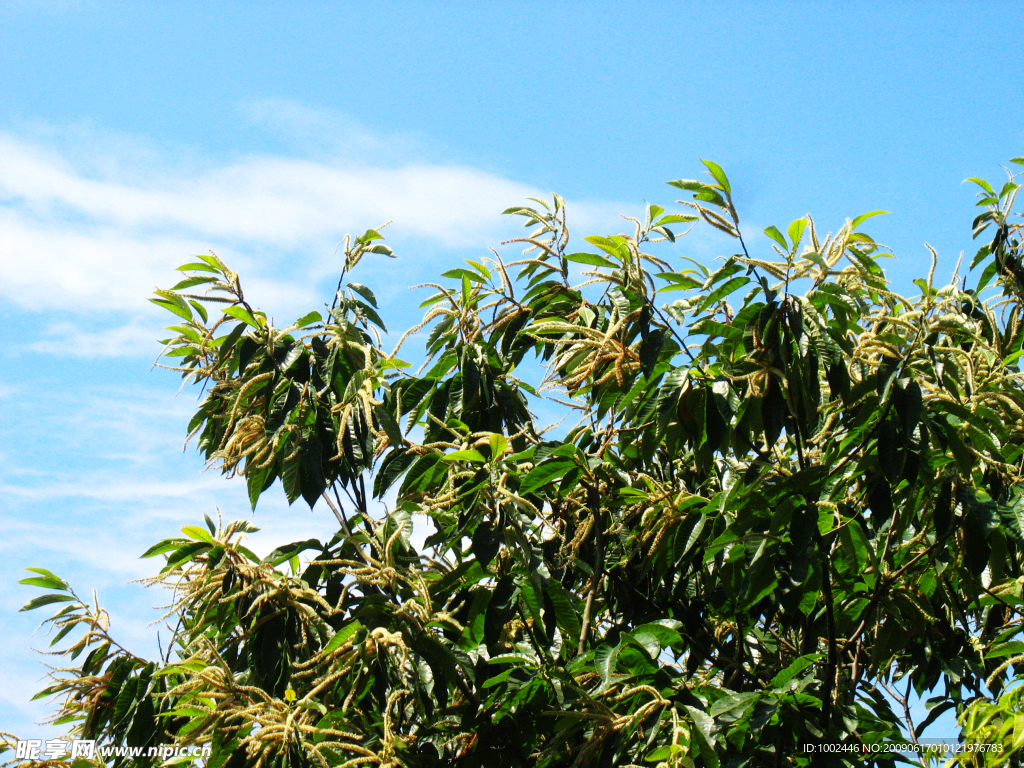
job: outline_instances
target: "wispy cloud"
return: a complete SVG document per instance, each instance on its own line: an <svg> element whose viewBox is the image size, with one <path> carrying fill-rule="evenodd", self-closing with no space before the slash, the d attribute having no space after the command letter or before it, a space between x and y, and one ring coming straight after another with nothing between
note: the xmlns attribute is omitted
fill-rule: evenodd
<svg viewBox="0 0 1024 768"><path fill-rule="evenodd" d="M156 316L144 299L156 285L167 284L171 270L189 254L213 249L243 269L250 283L268 289L262 298L285 314L317 304L317 285L336 270L335 248L342 235L393 220L388 236L407 250L402 273L388 272L387 282L424 268L424 255L487 247L520 230L499 212L530 197L544 196L544 190L469 165L430 160L424 142L413 137L375 135L339 114L277 101L243 104L244 116L287 136L313 154L306 156L252 154L218 163L182 148L160 148L138 137L108 136L88 127L33 130L31 139L12 130L0 134L0 300L30 312L60 312L61 321L45 324L27 347L36 352L102 357L155 352L147 332ZM573 206L574 221L581 225L613 220L613 206L584 200ZM88 327L68 320L77 316L91 317Z"/></svg>
<svg viewBox="0 0 1024 768"><path fill-rule="evenodd" d="M448 156L450 165L450 150L424 136L405 132L384 132L372 130L348 114L338 110L320 107L315 108L285 99L246 100L237 106L244 121L264 132L277 137L283 144L308 155L331 158L334 163L350 161L382 167L394 167L416 162L438 162L439 158Z"/></svg>
<svg viewBox="0 0 1024 768"><path fill-rule="evenodd" d="M501 209L539 191L535 188L469 167L417 164L388 168L262 155L254 155L189 176L162 173L148 184L128 183L116 178L83 176L65 159L10 135L0 136L0 153L6 157L0 176L0 193L24 213L47 222L82 218L94 224L133 230L173 230L243 243L256 242L284 246L334 239L343 231L392 218L409 234L428 237L446 245L477 243L495 231Z"/></svg>

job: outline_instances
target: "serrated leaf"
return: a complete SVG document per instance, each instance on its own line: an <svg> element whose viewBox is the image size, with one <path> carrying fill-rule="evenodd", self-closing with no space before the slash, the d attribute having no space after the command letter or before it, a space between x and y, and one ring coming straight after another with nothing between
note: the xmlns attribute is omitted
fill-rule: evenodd
<svg viewBox="0 0 1024 768"><path fill-rule="evenodd" d="M19 584L33 586L37 586L42 588L64 590L69 586L61 580L47 577L30 577L18 581Z"/></svg>
<svg viewBox="0 0 1024 768"><path fill-rule="evenodd" d="M1012 655L1019 655L1024 654L1024 641L1014 640L997 645L985 654L985 659L999 658Z"/></svg>
<svg viewBox="0 0 1024 768"><path fill-rule="evenodd" d="M784 235L773 225L768 227L763 230L766 235L778 244L785 251L789 251L789 245L786 240Z"/></svg>
<svg viewBox="0 0 1024 768"><path fill-rule="evenodd" d="M591 265L600 266L608 268L619 268L619 265L597 254L583 253L574 253L572 254L566 254L564 258L572 262Z"/></svg>
<svg viewBox="0 0 1024 768"><path fill-rule="evenodd" d="M509 443L507 439L504 435L496 433L492 433L489 438L489 446L491 450L492 460L496 460L502 457L509 450Z"/></svg>
<svg viewBox="0 0 1024 768"><path fill-rule="evenodd" d="M989 183L985 180L980 178L974 177L970 177L965 180L971 182L972 182L979 186L989 194L989 195L994 197L996 194L994 190Z"/></svg>
<svg viewBox="0 0 1024 768"><path fill-rule="evenodd" d="M461 450L446 454L441 459L448 462L465 461L479 463L485 463L486 459L476 450L470 449L468 450Z"/></svg>
<svg viewBox="0 0 1024 768"><path fill-rule="evenodd" d="M334 634L321 651L321 654L325 655L333 651L341 646L359 630L364 626L357 620L355 620L345 626Z"/></svg>
<svg viewBox="0 0 1024 768"><path fill-rule="evenodd" d="M404 444L400 426L391 409L385 404L374 406L374 414L388 438L390 444L394 447L400 447Z"/></svg>
<svg viewBox="0 0 1024 768"><path fill-rule="evenodd" d="M347 286L367 300L373 307L377 308L377 301L373 292L366 286L356 283L348 283Z"/></svg>
<svg viewBox="0 0 1024 768"><path fill-rule="evenodd" d="M150 298L149 301L170 311L186 320L192 320L192 311L188 304L180 297L176 297L179 301L175 301L167 298Z"/></svg>
<svg viewBox="0 0 1024 768"><path fill-rule="evenodd" d="M561 458L540 463L532 469L520 483L519 495L527 495L549 482L562 476L576 465L571 459Z"/></svg>
<svg viewBox="0 0 1024 768"><path fill-rule="evenodd" d="M159 542L148 549L139 557L142 559L152 557L169 551L177 548L187 541L183 539L170 539Z"/></svg>
<svg viewBox="0 0 1024 768"><path fill-rule="evenodd" d="M184 526L181 530L185 535L194 540L207 543L211 545L217 544L208 531L197 526Z"/></svg>
<svg viewBox="0 0 1024 768"><path fill-rule="evenodd" d="M646 338L642 340L639 352L639 356L641 364L641 369L645 377L650 378L658 361L663 348L666 335L663 329L658 328L649 332Z"/></svg>
<svg viewBox="0 0 1024 768"><path fill-rule="evenodd" d="M879 210L875 210L858 216L851 221L851 230L854 229L869 218L879 215L884 215L888 213L887 211Z"/></svg>
<svg viewBox="0 0 1024 768"><path fill-rule="evenodd" d="M807 221L804 217L799 219L795 220L789 225L787 232L791 240L793 249L798 248L804 231L807 225Z"/></svg>
<svg viewBox="0 0 1024 768"><path fill-rule="evenodd" d="M798 657L772 679L771 684L772 688L778 689L785 685L799 674L810 665L815 663L821 658L821 654L817 653L812 653Z"/></svg>
<svg viewBox="0 0 1024 768"><path fill-rule="evenodd" d="M205 542L199 541L194 541L183 545L179 547L168 557L167 562L163 570L167 571L185 562L210 549L211 545Z"/></svg>
<svg viewBox="0 0 1024 768"><path fill-rule="evenodd" d="M209 264L200 262L190 262L174 268L178 271L203 271L220 274L220 269Z"/></svg>
<svg viewBox="0 0 1024 768"><path fill-rule="evenodd" d="M675 223L690 223L698 220L697 216L674 214L668 214L654 222L654 226L663 226Z"/></svg>
<svg viewBox="0 0 1024 768"><path fill-rule="evenodd" d="M59 594L50 594L40 596L31 600L22 607L19 612L32 610L47 605L59 602L69 602L77 600L72 595Z"/></svg>
<svg viewBox="0 0 1024 768"><path fill-rule="evenodd" d="M719 183L726 193L727 195L731 195L731 186L723 170L718 164L711 161L702 159L701 161L708 169L713 178Z"/></svg>
<svg viewBox="0 0 1024 768"><path fill-rule="evenodd" d="M228 315L249 325L255 328L259 328L262 327L257 321L244 307L238 306L231 306L223 310L224 314Z"/></svg>
<svg viewBox="0 0 1024 768"><path fill-rule="evenodd" d="M312 324L322 322L323 319L321 314L317 311L311 311L295 321L294 325L299 328L302 328Z"/></svg>
<svg viewBox="0 0 1024 768"><path fill-rule="evenodd" d="M686 705L685 709L689 714L696 728L693 734L701 756L709 768L719 768L720 762L714 748L715 744L715 739L712 733L714 726L714 721L708 714L692 706Z"/></svg>
<svg viewBox="0 0 1024 768"><path fill-rule="evenodd" d="M440 276L455 279L468 280L480 283L485 282L485 279L479 274L473 271L462 268L455 268L442 273Z"/></svg>
<svg viewBox="0 0 1024 768"><path fill-rule="evenodd" d="M218 281L216 277L193 276L185 279L177 283L169 290L174 291L178 291L200 285Z"/></svg>
<svg viewBox="0 0 1024 768"><path fill-rule="evenodd" d="M612 646L608 644L603 644L595 651L595 667L602 680L601 686L599 687L598 692L602 691L608 688L614 680L615 669L617 664L619 649L618 645Z"/></svg>
<svg viewBox="0 0 1024 768"><path fill-rule="evenodd" d="M714 290L701 302L696 311L699 314L750 282L750 279L745 276L737 276L729 280Z"/></svg>
<svg viewBox="0 0 1024 768"><path fill-rule="evenodd" d="M21 580L17 583L38 586L50 589L65 590L69 587L65 581L46 569L38 568L27 568L24 570L35 573L40 574L40 577L32 577Z"/></svg>

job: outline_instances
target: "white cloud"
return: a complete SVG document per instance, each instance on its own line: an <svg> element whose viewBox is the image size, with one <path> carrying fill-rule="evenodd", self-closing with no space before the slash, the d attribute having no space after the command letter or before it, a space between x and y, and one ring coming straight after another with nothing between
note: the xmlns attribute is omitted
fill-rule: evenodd
<svg viewBox="0 0 1024 768"><path fill-rule="evenodd" d="M6 159L0 172L0 194L25 212L48 222L84 217L97 224L135 230L166 229L218 239L286 246L336 239L344 231L393 219L408 234L425 236L446 245L466 245L495 232L501 209L539 191L526 185L468 167L412 164L396 168L333 164L311 160L255 155L194 175L180 176L163 169L148 184L126 183L116 178L90 178L78 172L66 159L10 135L0 136L0 152Z"/></svg>
<svg viewBox="0 0 1024 768"><path fill-rule="evenodd" d="M47 325L39 340L31 343L26 347L31 351L64 356L89 358L116 357L123 355L126 349L144 349L147 345L156 353L153 329L136 322L110 329L92 331L68 322L60 322Z"/></svg>
<svg viewBox="0 0 1024 768"><path fill-rule="evenodd" d="M171 282L173 268L190 254L213 249L247 277L249 285L266 289L260 304L287 316L319 303L318 284L337 269L336 246L343 234L394 221L387 234L405 261L401 272L378 267L386 294L424 265L424 255L460 249L483 249L521 231L500 211L544 192L532 186L465 165L423 161L420 141L401 136L377 136L335 113L314 110L289 102L258 102L242 106L248 117L307 144L322 137L319 159L254 154L215 164L186 148L160 149L142 138L102 133L87 125L60 130L33 125L30 139L9 131L0 134L0 298L25 311L50 313L61 320L45 325L26 348L36 352L95 357L154 353L150 329L158 314L145 300L155 286ZM614 219L612 206L582 202L570 209L576 229ZM92 318L87 326L75 321L78 317ZM94 321L101 314L111 316L102 324Z"/></svg>
<svg viewBox="0 0 1024 768"><path fill-rule="evenodd" d="M238 107L243 119L263 132L278 136L284 143L305 153L331 157L336 161L345 159L382 166L403 165L415 159L420 161L439 154L439 146L421 136L408 133L383 133L371 130L348 114L329 108L313 108L284 98L243 101Z"/></svg>

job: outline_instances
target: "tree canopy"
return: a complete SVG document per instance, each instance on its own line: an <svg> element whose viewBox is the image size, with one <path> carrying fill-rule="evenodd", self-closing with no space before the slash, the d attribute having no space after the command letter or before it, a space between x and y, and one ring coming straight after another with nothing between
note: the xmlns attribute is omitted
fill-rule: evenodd
<svg viewBox="0 0 1024 768"><path fill-rule="evenodd" d="M672 212L653 204L621 234L571 239L562 197L508 209L528 230L506 257L496 252L443 273L425 301L423 322L399 337L388 336L372 289L350 280L370 259L393 257L377 229L345 241L342 275L329 305L277 329L243 291L241 278L215 255L198 256L178 268L185 278L151 300L176 315L164 360L203 393L187 431L210 464L245 481L252 506L275 488L337 519L332 539L285 542L263 559L243 545L250 521L196 520L143 554L164 563L151 582L171 588L174 635L164 659L141 659L117 644L104 612L44 568L22 582L48 590L25 609L57 604L50 624L69 666L54 672L44 693L57 697L56 719L84 738L135 746L212 743L211 768L338 766L706 766L891 765L903 757L869 748L914 737L945 711L956 710L970 739L1006 744L1002 753L970 754L961 759L1004 763L1024 736L1015 723L1014 675L1024 669L1021 627L1024 575L1024 385L1024 249L1012 207L1018 188L1012 177L998 189L982 179L973 235L983 244L970 266L980 277L920 275L913 296L896 293L882 266L890 253L866 232L875 210L823 235L809 215L747 244L724 170L707 160L708 179L668 182L683 194ZM725 233L734 253L707 265L686 257L684 233L698 225ZM924 722L910 722L913 696L934 697ZM419 550L412 539L414 519L430 533ZM828 754L806 752L804 744L834 745Z"/></svg>

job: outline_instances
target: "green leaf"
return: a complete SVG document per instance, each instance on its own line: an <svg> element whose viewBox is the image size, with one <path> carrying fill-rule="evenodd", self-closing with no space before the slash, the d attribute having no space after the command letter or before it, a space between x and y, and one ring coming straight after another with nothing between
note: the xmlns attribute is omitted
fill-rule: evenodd
<svg viewBox="0 0 1024 768"><path fill-rule="evenodd" d="M179 547L168 557L167 562L163 570L166 571L171 569L194 558L200 554L209 550L212 546L204 542L198 541L185 544Z"/></svg>
<svg viewBox="0 0 1024 768"><path fill-rule="evenodd" d="M688 270L681 273L674 273L670 272L662 273L657 273L656 276L665 280L679 285L685 288L693 288L703 286L703 281L695 279L692 275L687 273L693 270Z"/></svg>
<svg viewBox="0 0 1024 768"><path fill-rule="evenodd" d="M165 292L159 294L165 298L150 298L149 301L157 305L162 307L186 320L192 320L192 313L191 309L185 300L179 296Z"/></svg>
<svg viewBox="0 0 1024 768"><path fill-rule="evenodd" d="M787 231L791 241L794 250L798 248L804 231L807 225L807 221L806 218L801 218L792 222L789 226Z"/></svg>
<svg viewBox="0 0 1024 768"><path fill-rule="evenodd" d="M261 328L261 325L244 307L235 305L224 309L224 313L255 328Z"/></svg>
<svg viewBox="0 0 1024 768"><path fill-rule="evenodd" d="M712 161L702 159L701 162L706 166L713 177L721 186L727 195L731 195L731 186L724 172L720 166Z"/></svg>
<svg viewBox="0 0 1024 768"><path fill-rule="evenodd" d="M373 491L376 498L382 498L387 491L405 471L409 469L418 457L415 453L397 447L389 452L380 466L374 481Z"/></svg>
<svg viewBox="0 0 1024 768"><path fill-rule="evenodd" d="M378 327L386 331L386 325L374 307L364 302L357 300L353 302L354 307L357 307L360 313L362 314Z"/></svg>
<svg viewBox="0 0 1024 768"><path fill-rule="evenodd" d="M356 240L361 244L367 244L375 240L383 239L383 236L376 229L368 229Z"/></svg>
<svg viewBox="0 0 1024 768"><path fill-rule="evenodd" d="M573 606L570 593L557 581L553 579L547 582L544 586L545 591L551 602L555 615L555 619L564 641L571 648L576 648L582 628L580 618Z"/></svg>
<svg viewBox="0 0 1024 768"><path fill-rule="evenodd" d="M34 598L22 607L19 612L32 610L47 605L59 602L69 602L77 600L72 595L58 594L48 594Z"/></svg>
<svg viewBox="0 0 1024 768"><path fill-rule="evenodd" d="M569 261L578 263L605 267L610 268L619 268L619 265L599 255L586 253L573 253L571 254L565 254L564 258Z"/></svg>
<svg viewBox="0 0 1024 768"><path fill-rule="evenodd" d="M697 321L691 328L691 334L706 334L712 338L718 336L735 341L743 341L744 332L742 328L722 323L707 317Z"/></svg>
<svg viewBox="0 0 1024 768"><path fill-rule="evenodd" d="M840 540L842 544L841 548L843 555L847 558L853 573L860 573L864 571L868 561L868 552L869 544L861 526L858 521L853 520L840 528Z"/></svg>
<svg viewBox="0 0 1024 768"><path fill-rule="evenodd" d="M67 590L69 584L45 569L33 568L27 568L28 571L42 574L39 576L19 580L19 584L38 586L47 589Z"/></svg>
<svg viewBox="0 0 1024 768"><path fill-rule="evenodd" d="M358 620L354 620L336 632L320 652L323 655L327 655L341 646L350 638L364 626Z"/></svg>
<svg viewBox="0 0 1024 768"><path fill-rule="evenodd" d="M996 193L990 184L984 179L974 177L966 178L966 181L972 182L979 186L991 196L995 197Z"/></svg>
<svg viewBox="0 0 1024 768"><path fill-rule="evenodd" d="M725 719L735 721L737 715L755 703L757 699L761 696L760 692L754 691L750 692L726 695L716 701L707 713L713 718L717 719L722 716L732 714L733 716Z"/></svg>
<svg viewBox="0 0 1024 768"><path fill-rule="evenodd" d="M183 707L159 713L159 717L208 717L214 710L202 709L194 707Z"/></svg>
<svg viewBox="0 0 1024 768"><path fill-rule="evenodd" d="M485 463L486 459L478 451L470 449L457 451L444 455L442 459L448 462L463 461L479 463Z"/></svg>
<svg viewBox="0 0 1024 768"><path fill-rule="evenodd" d="M1015 183L1011 181L1006 181L1000 190L999 195L999 199L1001 200L1006 197L1012 192L1020 188L1020 185Z"/></svg>
<svg viewBox="0 0 1024 768"><path fill-rule="evenodd" d="M504 435L496 433L492 433L489 438L489 445L491 452L492 460L496 461L502 457L509 450L509 443L507 439Z"/></svg>
<svg viewBox="0 0 1024 768"><path fill-rule="evenodd" d="M522 496L530 494L542 486L562 476L575 466L575 462L566 458L559 458L540 463L532 469L520 483L519 492Z"/></svg>
<svg viewBox="0 0 1024 768"><path fill-rule="evenodd" d="M997 276L999 264L993 259L982 272L977 286L975 290L979 293Z"/></svg>
<svg viewBox="0 0 1024 768"><path fill-rule="evenodd" d="M516 667L510 667L497 675L488 679L484 682L482 687L486 690L502 683L516 670Z"/></svg>
<svg viewBox="0 0 1024 768"><path fill-rule="evenodd" d="M739 276L731 279L714 290L702 301L696 311L699 314L750 282L750 279L745 276Z"/></svg>
<svg viewBox="0 0 1024 768"><path fill-rule="evenodd" d="M478 525L472 535L470 549L476 559L480 563L481 567L486 568L500 549L504 537L492 526L490 522L485 520Z"/></svg>
<svg viewBox="0 0 1024 768"><path fill-rule="evenodd" d="M440 276L455 279L468 280L480 283L484 282L485 280L481 275L473 271L462 268L456 268L442 273Z"/></svg>
<svg viewBox="0 0 1024 768"><path fill-rule="evenodd" d="M190 262L177 267L176 268L177 271L203 271L217 274L221 274L220 269L210 265L210 264L199 262Z"/></svg>
<svg viewBox="0 0 1024 768"><path fill-rule="evenodd" d="M528 578L523 580L520 586L520 592L527 610L529 617L533 619L535 625L543 632L544 628L543 618L541 613L542 597L537 588L531 579Z"/></svg>
<svg viewBox="0 0 1024 768"><path fill-rule="evenodd" d="M388 405L382 404L374 407L374 413L377 419L388 438L390 444L394 447L401 447L404 443L399 423L398 422Z"/></svg>
<svg viewBox="0 0 1024 768"><path fill-rule="evenodd" d="M654 226L663 226L676 223L690 223L698 220L697 216L674 214L668 214L653 222Z"/></svg>
<svg viewBox="0 0 1024 768"><path fill-rule="evenodd" d="M171 291L179 291L200 285L218 281L216 277L193 276L181 281L174 285Z"/></svg>
<svg viewBox="0 0 1024 768"><path fill-rule="evenodd" d="M373 307L377 307L377 301L373 292L366 286L356 283L348 283L347 286L368 301Z"/></svg>
<svg viewBox="0 0 1024 768"><path fill-rule="evenodd" d="M784 235L774 226L770 226L763 230L766 235L780 245L781 248L785 251L789 251L790 249Z"/></svg>
<svg viewBox="0 0 1024 768"><path fill-rule="evenodd" d="M642 340L639 355L642 371L645 377L650 378L657 363L664 345L665 337L665 330L658 328L649 332L646 338Z"/></svg>
<svg viewBox="0 0 1024 768"><path fill-rule="evenodd" d="M963 551L964 563L973 575L980 576L988 564L991 548L988 539L988 529L982 515L974 509L970 509L965 515L963 522L964 542Z"/></svg>
<svg viewBox="0 0 1024 768"><path fill-rule="evenodd" d="M1007 656L1024 654L1024 641L1014 640L997 645L991 650L985 654L985 659L999 658Z"/></svg>
<svg viewBox="0 0 1024 768"><path fill-rule="evenodd" d="M294 325L300 329L312 324L322 322L323 319L321 314L316 311L311 311L295 321Z"/></svg>
<svg viewBox="0 0 1024 768"><path fill-rule="evenodd" d="M678 179L680 180L669 181L665 183L678 188L689 191L696 192L703 190L707 186L704 182L686 179Z"/></svg>
<svg viewBox="0 0 1024 768"><path fill-rule="evenodd" d="M168 539L157 543L145 551L139 558L142 559L152 557L170 551L179 547L187 541L180 539Z"/></svg>
<svg viewBox="0 0 1024 768"><path fill-rule="evenodd" d="M783 687L810 665L821 659L821 654L816 653L812 653L798 657L772 679L771 684L771 688L778 689Z"/></svg>
<svg viewBox="0 0 1024 768"><path fill-rule="evenodd" d="M887 211L879 210L875 210L858 216L851 221L851 230L856 229L861 223L874 216L887 214Z"/></svg>
<svg viewBox="0 0 1024 768"><path fill-rule="evenodd" d="M602 681L597 692L602 692L608 688L614 681L616 664L618 659L619 649L618 645L613 646L606 643L597 648L595 655L595 663L596 669Z"/></svg>
<svg viewBox="0 0 1024 768"><path fill-rule="evenodd" d="M199 541L207 543L211 545L216 545L215 541L208 531L197 526L186 526L181 529L184 534L190 538Z"/></svg>
<svg viewBox="0 0 1024 768"><path fill-rule="evenodd" d="M715 739L712 735L714 721L708 714L692 706L686 705L685 708L696 727L693 733L703 760L711 768L719 768L719 759L714 749Z"/></svg>
<svg viewBox="0 0 1024 768"><path fill-rule="evenodd" d="M204 305L197 301L189 298L188 302L191 307L199 314L204 324L208 321L208 312Z"/></svg>
<svg viewBox="0 0 1024 768"><path fill-rule="evenodd" d="M301 541L293 542L289 544L278 547L264 558L263 562L268 563L272 566L275 567L296 557L299 553L310 550L322 550L324 545L317 539L308 539Z"/></svg>
<svg viewBox="0 0 1024 768"><path fill-rule="evenodd" d="M484 625L484 639L489 648L493 648L500 638L506 625L515 616L518 591L511 575L505 575L500 578L495 585L485 612Z"/></svg>
<svg viewBox="0 0 1024 768"><path fill-rule="evenodd" d="M682 637L678 630L682 625L680 621L669 619L661 619L652 622L648 622L637 627L628 634L643 645L653 659L657 658L663 648L682 643Z"/></svg>
<svg viewBox="0 0 1024 768"><path fill-rule="evenodd" d="M806 251L800 255L800 258L811 261L825 271L828 271L830 268L828 264L821 254L815 251Z"/></svg>

